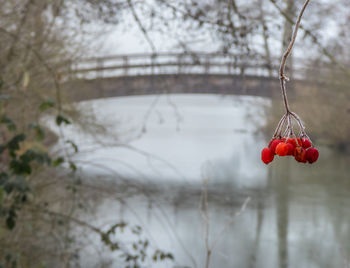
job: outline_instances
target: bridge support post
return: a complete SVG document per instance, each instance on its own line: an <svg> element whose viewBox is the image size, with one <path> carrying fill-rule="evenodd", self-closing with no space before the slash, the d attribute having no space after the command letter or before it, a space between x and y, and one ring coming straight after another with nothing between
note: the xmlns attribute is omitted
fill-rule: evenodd
<svg viewBox="0 0 350 268"><path fill-rule="evenodd" d="M96 78L103 78L103 68L104 64L103 59L97 59L97 61L96 66L97 64L96 73Z"/></svg>
<svg viewBox="0 0 350 268"><path fill-rule="evenodd" d="M182 70L182 54L180 54L177 56L178 70L178 74L181 74Z"/></svg>
<svg viewBox="0 0 350 268"><path fill-rule="evenodd" d="M152 54L151 57L151 74L154 75L155 73L156 58L157 56L156 54Z"/></svg>
<svg viewBox="0 0 350 268"><path fill-rule="evenodd" d="M128 74L128 56L123 56L123 72L126 77Z"/></svg>
<svg viewBox="0 0 350 268"><path fill-rule="evenodd" d="M210 64L210 60L209 56L206 56L205 59L205 65L204 66L205 70L205 74L209 74Z"/></svg>

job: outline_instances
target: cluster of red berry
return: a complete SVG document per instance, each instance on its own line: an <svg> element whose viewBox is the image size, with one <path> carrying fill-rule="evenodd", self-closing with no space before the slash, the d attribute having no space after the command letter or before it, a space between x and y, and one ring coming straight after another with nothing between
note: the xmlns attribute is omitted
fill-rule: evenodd
<svg viewBox="0 0 350 268"><path fill-rule="evenodd" d="M311 164L317 161L319 154L318 150L312 146L311 141L307 138L297 138L283 137L281 138L276 138L271 140L268 147L264 148L261 153L261 158L264 163L267 164L273 161L275 155L284 156L294 156L295 160L299 162L305 163L309 163Z"/></svg>

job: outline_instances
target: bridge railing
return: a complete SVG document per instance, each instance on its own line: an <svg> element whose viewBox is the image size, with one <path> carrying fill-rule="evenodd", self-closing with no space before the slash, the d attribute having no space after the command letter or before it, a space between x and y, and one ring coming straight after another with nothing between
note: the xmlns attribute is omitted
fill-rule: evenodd
<svg viewBox="0 0 350 268"><path fill-rule="evenodd" d="M196 52L194 53L168 53L146 54L142 53L125 55L118 55L83 59L73 64L68 64L68 69L65 73L77 78L86 79L96 79L112 77L117 77L141 75L182 74L198 74L245 75L264 77L271 77L278 78L278 73L280 58L275 58L271 59L271 64L267 64L266 60L260 57L248 55L241 55L226 53L210 53ZM324 62L317 64L317 68L310 62L305 62L305 60L294 58L293 70L292 75L287 69L287 74L291 76L295 79L308 80L311 76L313 80L323 80L317 73L326 72L332 68L331 64Z"/></svg>
<svg viewBox="0 0 350 268"><path fill-rule="evenodd" d="M146 75L175 74L224 74L270 76L273 72L276 76L278 60L274 60L274 64L270 66L266 64L265 60L255 57L253 58L242 55L211 53L159 53L157 54L140 54L120 55L104 57L100 57L84 59L70 66L69 73L80 78L91 79L123 76Z"/></svg>

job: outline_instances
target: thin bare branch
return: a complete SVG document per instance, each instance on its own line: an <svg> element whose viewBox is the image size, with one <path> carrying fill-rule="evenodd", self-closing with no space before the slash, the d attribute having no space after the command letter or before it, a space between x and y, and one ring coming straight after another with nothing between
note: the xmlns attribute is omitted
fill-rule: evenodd
<svg viewBox="0 0 350 268"><path fill-rule="evenodd" d="M156 53L156 48L153 42L149 36L147 31L143 25L137 14L135 10L134 5L131 1L132 0L128 0L128 4L134 18L139 27L145 38L149 44L153 53Z"/></svg>
<svg viewBox="0 0 350 268"><path fill-rule="evenodd" d="M289 80L288 79L284 74L286 62L287 59L290 54L295 42L298 31L302 16L306 8L310 1L311 0L306 0L300 12L296 22L291 40L282 58L279 72L282 92L283 96L284 103L286 111L288 114L290 112L286 93L286 89L285 82Z"/></svg>

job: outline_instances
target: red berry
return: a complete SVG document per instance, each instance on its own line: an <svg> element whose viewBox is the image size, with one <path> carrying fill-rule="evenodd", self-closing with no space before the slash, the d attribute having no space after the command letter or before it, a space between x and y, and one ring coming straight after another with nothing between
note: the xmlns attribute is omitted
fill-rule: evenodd
<svg viewBox="0 0 350 268"><path fill-rule="evenodd" d="M288 151L287 155L294 155L294 153L295 147L290 143L286 143L286 144L288 147Z"/></svg>
<svg viewBox="0 0 350 268"><path fill-rule="evenodd" d="M309 148L306 152L306 157L307 161L311 164L317 161L319 154L318 150L314 148Z"/></svg>
<svg viewBox="0 0 350 268"><path fill-rule="evenodd" d="M299 162L305 163L307 162L306 157L306 153L304 148L303 150L303 148L299 146L300 147L296 147L294 152L295 160Z"/></svg>
<svg viewBox="0 0 350 268"><path fill-rule="evenodd" d="M286 156L288 154L289 150L289 148L287 144L283 142L280 142L277 146L275 151L277 155L282 156Z"/></svg>
<svg viewBox="0 0 350 268"><path fill-rule="evenodd" d="M275 153L276 155L276 148L278 144L282 142L280 139L274 139L270 142L269 147L274 155Z"/></svg>
<svg viewBox="0 0 350 268"><path fill-rule="evenodd" d="M291 144L291 146L292 144L294 148L297 147L297 140L294 138L289 138L287 141L287 143Z"/></svg>
<svg viewBox="0 0 350 268"><path fill-rule="evenodd" d="M273 161L274 157L274 154L271 149L266 147L266 148L263 149L261 153L261 158L264 163L267 164Z"/></svg>
<svg viewBox="0 0 350 268"><path fill-rule="evenodd" d="M305 138L304 138L300 141L302 142L302 146L305 150L306 149L312 146L311 141L309 139Z"/></svg>

